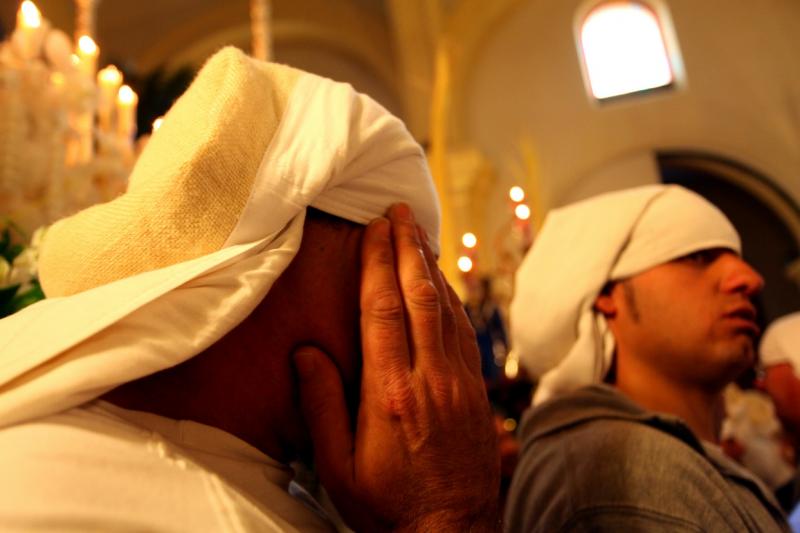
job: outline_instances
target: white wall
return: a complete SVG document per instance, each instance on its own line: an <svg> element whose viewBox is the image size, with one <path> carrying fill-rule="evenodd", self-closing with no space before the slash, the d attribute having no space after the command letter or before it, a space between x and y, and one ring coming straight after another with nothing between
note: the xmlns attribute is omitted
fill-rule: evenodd
<svg viewBox="0 0 800 533"><path fill-rule="evenodd" d="M638 176L619 176L619 181L602 168L653 149L695 149L726 157L749 166L772 179L778 187L800 204L800 60L800 2L789 0L664 0L673 20L687 76L687 85L681 90L598 105L591 101L584 87L574 33L575 15L584 3L578 0L530 0L520 3L489 36L473 66L465 90L465 109L454 111L464 116L465 140L482 150L499 170L498 188L504 190L512 184L519 137L530 136L538 152L542 187L553 205L563 204L581 190L603 190L637 182ZM581 183L593 176L602 176L606 183ZM642 177L642 182L652 181L652 176ZM504 195L493 195L498 203Z"/></svg>

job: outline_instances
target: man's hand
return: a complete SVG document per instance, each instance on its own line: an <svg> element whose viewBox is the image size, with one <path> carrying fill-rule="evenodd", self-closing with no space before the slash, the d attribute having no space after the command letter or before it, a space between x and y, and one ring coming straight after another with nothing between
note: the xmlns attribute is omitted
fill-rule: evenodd
<svg viewBox="0 0 800 533"><path fill-rule="evenodd" d="M441 274L423 231L416 226L410 209L402 204L390 208L389 219L374 220L365 231L362 249L361 312L363 363L360 404L354 433L347 411L339 374L331 361L317 349L301 348L294 356L300 378L302 408L314 442L316 466L321 480L348 525L362 531L498 531L499 458L492 417L481 377L479 354L472 329L458 299Z"/></svg>

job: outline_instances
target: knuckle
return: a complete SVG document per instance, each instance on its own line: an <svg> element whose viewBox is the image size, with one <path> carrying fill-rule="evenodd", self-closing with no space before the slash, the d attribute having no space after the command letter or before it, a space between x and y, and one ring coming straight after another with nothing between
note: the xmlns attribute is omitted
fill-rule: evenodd
<svg viewBox="0 0 800 533"><path fill-rule="evenodd" d="M436 404L447 404L452 402L452 400L458 396L458 389L451 375L432 375L429 381L429 385L431 394Z"/></svg>
<svg viewBox="0 0 800 533"><path fill-rule="evenodd" d="M406 380L400 379L389 379L385 384L385 408L391 415L399 417L407 417L416 411L416 397L412 388Z"/></svg>
<svg viewBox="0 0 800 533"><path fill-rule="evenodd" d="M433 284L430 280L420 279L410 283L406 291L407 297L410 304L418 308L428 310L439 310L439 296L438 292Z"/></svg>
<svg viewBox="0 0 800 533"><path fill-rule="evenodd" d="M377 291L368 298L366 300L365 310L370 317L382 322L398 322L404 320L404 312L402 300L396 290L388 289Z"/></svg>

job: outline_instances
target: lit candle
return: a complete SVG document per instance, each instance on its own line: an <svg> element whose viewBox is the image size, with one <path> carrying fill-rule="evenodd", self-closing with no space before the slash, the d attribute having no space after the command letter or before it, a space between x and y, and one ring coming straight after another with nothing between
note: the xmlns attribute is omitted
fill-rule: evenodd
<svg viewBox="0 0 800 533"><path fill-rule="evenodd" d="M117 113L118 117L117 132L120 138L127 146L132 147L133 139L136 133L136 109L138 101L138 97L134 91L127 85L123 85L119 90L117 98Z"/></svg>
<svg viewBox="0 0 800 533"><path fill-rule="evenodd" d="M477 238L473 233L469 232L462 235L462 244L467 248L471 249L476 247L477 243Z"/></svg>
<svg viewBox="0 0 800 533"><path fill-rule="evenodd" d="M123 78L122 74L114 65L110 65L98 72L97 79L99 90L98 112L100 127L102 131L109 133L113 131L113 114L116 100Z"/></svg>
<svg viewBox="0 0 800 533"><path fill-rule="evenodd" d="M94 41L91 37L84 35L79 38L76 53L79 59L79 67L82 72L91 78L94 78L96 70L97 61L99 53L99 49Z"/></svg>
<svg viewBox="0 0 800 533"><path fill-rule="evenodd" d="M155 133L161 126L163 122L163 117L159 117L154 120L154 121L152 125L152 133Z"/></svg>
<svg viewBox="0 0 800 533"><path fill-rule="evenodd" d="M24 59L32 59L39 56L43 40L42 23L42 18L39 10L33 2L28 0L22 2L17 13L16 39L18 39L19 47Z"/></svg>

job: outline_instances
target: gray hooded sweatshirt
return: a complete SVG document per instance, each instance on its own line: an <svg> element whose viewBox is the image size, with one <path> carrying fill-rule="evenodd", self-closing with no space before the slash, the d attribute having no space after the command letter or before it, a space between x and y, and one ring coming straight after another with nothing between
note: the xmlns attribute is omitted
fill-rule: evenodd
<svg viewBox="0 0 800 533"><path fill-rule="evenodd" d="M533 409L525 416L520 429L521 452L506 506L505 527L508 532L646 532L788 532L789 528L778 504L763 484L711 444L701 442L682 421L673 416L646 411L611 386L592 385L550 400Z"/></svg>

